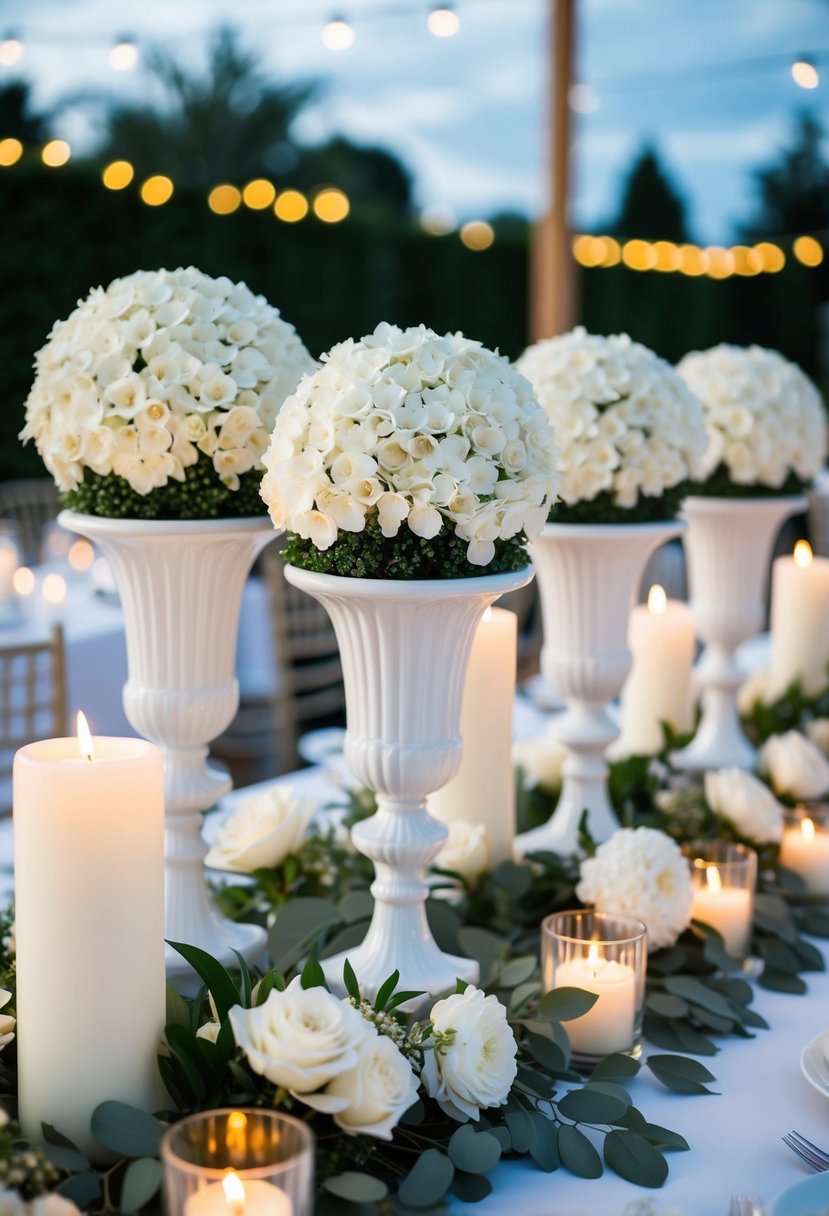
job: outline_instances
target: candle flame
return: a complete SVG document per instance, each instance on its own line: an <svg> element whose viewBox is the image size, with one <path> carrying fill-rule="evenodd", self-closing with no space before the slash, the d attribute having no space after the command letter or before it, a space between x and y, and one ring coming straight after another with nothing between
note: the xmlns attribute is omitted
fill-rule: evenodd
<svg viewBox="0 0 829 1216"><path fill-rule="evenodd" d="M222 1180L222 1186L227 1203L237 1208L244 1204L245 1196L244 1186L235 1171L229 1170Z"/></svg>
<svg viewBox="0 0 829 1216"><path fill-rule="evenodd" d="M654 584L650 589L647 601L648 612L655 615L664 615L667 607L667 598L664 588L658 584Z"/></svg>
<svg viewBox="0 0 829 1216"><path fill-rule="evenodd" d="M588 962L597 962L599 958L599 947L597 942L592 942L589 948L587 958Z"/></svg>
<svg viewBox="0 0 829 1216"><path fill-rule="evenodd" d="M793 554L795 563L800 569L806 569L812 564L813 556L812 550L808 542L804 540L799 540L795 545Z"/></svg>
<svg viewBox="0 0 829 1216"><path fill-rule="evenodd" d="M722 883L720 873L717 866L713 865L706 868L706 878L708 890L714 893L719 893L722 887Z"/></svg>
<svg viewBox="0 0 829 1216"><path fill-rule="evenodd" d="M91 734L86 717L80 710L77 716L77 733L79 749L83 758L90 762L95 759L93 743Z"/></svg>
<svg viewBox="0 0 829 1216"><path fill-rule="evenodd" d="M801 832L804 840L810 841L814 839L815 835L815 825L813 820L808 817L804 817L801 822Z"/></svg>

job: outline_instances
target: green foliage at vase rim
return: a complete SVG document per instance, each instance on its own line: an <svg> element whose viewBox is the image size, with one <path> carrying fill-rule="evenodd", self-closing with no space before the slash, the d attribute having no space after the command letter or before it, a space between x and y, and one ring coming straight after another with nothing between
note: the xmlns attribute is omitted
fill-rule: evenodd
<svg viewBox="0 0 829 1216"><path fill-rule="evenodd" d="M265 515L265 507L259 493L262 471L252 470L240 475L238 490L230 490L218 477L209 457L200 452L198 462L187 469L185 482L172 480L144 495L138 494L125 478L113 473L103 476L87 468L80 486L61 495L64 506L81 513L103 517L154 520L187 520L248 517Z"/></svg>
<svg viewBox="0 0 829 1216"><path fill-rule="evenodd" d="M471 564L466 557L468 545L446 525L436 537L428 540L417 536L405 526L392 538L384 537L376 521L368 518L364 529L357 533L339 531L336 541L326 550L318 550L312 543L289 531L282 555L287 563L309 571L346 577L397 580L467 578L516 571L529 565L525 536L495 541L495 556L490 564L484 567Z"/></svg>
<svg viewBox="0 0 829 1216"><path fill-rule="evenodd" d="M805 694L799 681L792 682L782 695L771 702L767 702L758 697L747 714L743 715L742 722L747 734L755 745L760 746L770 737L793 729L802 731L807 723L818 718L829 717L829 668L827 668L827 686L817 694Z"/></svg>
<svg viewBox="0 0 829 1216"><path fill-rule="evenodd" d="M650 496L640 493L636 504L627 509L616 504L613 491L602 491L592 499L569 504L559 501L552 506L548 519L549 524L612 524L617 525L652 522L668 522L676 518L683 501L691 491L691 483L686 481L665 490L660 496Z"/></svg>
<svg viewBox="0 0 829 1216"><path fill-rule="evenodd" d="M811 479L805 481L792 471L781 486L774 487L761 483L742 484L734 481L726 464L722 461L705 481L691 483L686 489L686 495L743 499L784 497L802 494L811 484Z"/></svg>

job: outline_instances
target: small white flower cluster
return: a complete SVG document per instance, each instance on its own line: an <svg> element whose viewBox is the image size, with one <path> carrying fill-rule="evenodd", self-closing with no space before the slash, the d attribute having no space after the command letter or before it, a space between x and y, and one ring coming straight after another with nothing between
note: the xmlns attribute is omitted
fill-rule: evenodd
<svg viewBox="0 0 829 1216"><path fill-rule="evenodd" d="M566 505L591 501L604 491L613 495L613 504L626 510L636 506L641 496L660 498L665 491L697 475L699 463L706 444L702 410L698 401L668 363L627 335L595 336L580 328L529 347L516 363L519 370L530 380L543 407L550 416L560 450L558 460L562 476L560 495Z"/></svg>
<svg viewBox="0 0 829 1216"><path fill-rule="evenodd" d="M740 836L757 843L778 842L782 836L783 826L783 808L766 785L756 777L738 768L729 768L706 772L704 779L705 798L714 813L729 822Z"/></svg>
<svg viewBox="0 0 829 1216"><path fill-rule="evenodd" d="M582 861L576 894L582 902L594 905L598 912L635 916L647 926L649 950L653 950L672 945L690 922L693 891L689 864L675 841L657 829L641 827L634 829L622 828L597 848L595 855Z"/></svg>
<svg viewBox="0 0 829 1216"><path fill-rule="evenodd" d="M253 1070L313 1109L331 1116L345 1133L390 1140L398 1121L416 1100L420 1082L412 1064L393 1037L380 1033L373 1010L371 1019L364 1018L350 999L339 999L320 986L303 989L298 976L281 992L273 988L264 1002L253 1010L235 1006L228 1013L235 1039ZM425 1089L450 1116L461 1121L478 1117L481 1109L504 1103L516 1074L516 1045L503 1008L496 999L469 985L464 993L436 1003L431 1014L433 1037L424 1043L423 1077Z"/></svg>
<svg viewBox="0 0 829 1216"><path fill-rule="evenodd" d="M706 478L724 463L732 483L780 488L792 472L805 483L815 477L827 459L827 421L817 389L803 372L779 353L756 346L745 348L723 344L705 351L688 353L679 363L677 371L703 403L709 444L704 458L703 474Z"/></svg>
<svg viewBox="0 0 829 1216"><path fill-rule="evenodd" d="M322 551L333 545L341 532L363 532L368 519L376 519L384 537L395 537L404 523L417 536L431 540L448 524L468 544L467 555L472 565L486 566L494 559L496 541L537 534L545 522L557 488L552 430L527 381L503 358L459 334L440 336L423 326L404 330L382 322L371 336L335 345L314 374L304 378L280 411L265 463L261 492L276 527L293 531Z"/></svg>
<svg viewBox="0 0 829 1216"><path fill-rule="evenodd" d="M241 802L236 810L220 827L205 860L207 867L233 872L252 873L258 869L278 866L288 855L299 851L317 807L314 799L298 797L290 787L278 785L248 796Z"/></svg>
<svg viewBox="0 0 829 1216"><path fill-rule="evenodd" d="M214 279L192 268L138 272L91 292L65 321L57 323L35 360L36 376L26 404L26 423L20 438L33 441L62 492L78 488L87 468L101 475L118 474L141 496L173 479L181 482L203 452L211 459L218 477L229 490L238 490L240 474L259 468L279 409L302 375L316 366L295 331L263 297L225 277Z"/></svg>

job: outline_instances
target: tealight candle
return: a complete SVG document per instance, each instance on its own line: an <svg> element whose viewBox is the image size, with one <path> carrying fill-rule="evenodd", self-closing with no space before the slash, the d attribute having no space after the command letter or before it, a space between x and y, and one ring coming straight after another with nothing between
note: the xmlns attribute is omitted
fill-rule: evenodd
<svg viewBox="0 0 829 1216"><path fill-rule="evenodd" d="M829 662L829 557L814 557L807 541L798 541L792 556L781 556L774 561L772 569L771 612L771 657L767 699L772 700L782 695L794 681L798 681L806 695L818 694L829 682L826 669Z"/></svg>
<svg viewBox="0 0 829 1216"><path fill-rule="evenodd" d="M829 833L826 813L813 807L807 812L802 808L798 808L787 814L780 846L779 861L781 866L799 876L804 883L806 895L829 895Z"/></svg>
<svg viewBox="0 0 829 1216"><path fill-rule="evenodd" d="M163 1136L161 1151L166 1212L185 1216L311 1216L313 1205L313 1137L305 1122L272 1110L222 1110L200 1112L175 1123Z"/></svg>
<svg viewBox="0 0 829 1216"><path fill-rule="evenodd" d="M556 913L542 922L542 971L545 991L567 986L579 988L598 996L595 1004L585 1014L567 1023L566 1028L575 1062L588 1064L616 1051L637 1055L641 1052L641 1034L647 949L647 932L643 923L633 918L605 915L588 911Z"/></svg>
<svg viewBox="0 0 829 1216"><path fill-rule="evenodd" d="M19 1111L25 1134L39 1139L42 1122L51 1124L88 1154L100 1156L100 1148L90 1134L90 1117L97 1104L112 1098L153 1111L161 1098L156 1059L165 1021L163 758L158 747L139 739L93 738L48 740L24 746L15 756L13 782L17 976Z"/></svg>
<svg viewBox="0 0 829 1216"><path fill-rule="evenodd" d="M724 949L733 958L742 960L748 952L752 921L752 892L744 887L724 886L718 865L703 863L704 882L694 887L691 917L716 929L723 939Z"/></svg>
<svg viewBox="0 0 829 1216"><path fill-rule="evenodd" d="M458 772L448 784L428 797L430 813L445 823L460 819L486 826L490 849L490 864L495 865L511 857L515 826L515 796L512 760L512 715L516 684L517 646L517 616L508 610L490 607L485 612L474 637L467 671L461 715L462 757Z"/></svg>
<svg viewBox="0 0 829 1216"><path fill-rule="evenodd" d="M668 722L680 734L688 732L693 724L693 707L691 687L691 674L695 643L695 629L692 609L686 604L667 599L662 587L656 584L650 589L647 604L633 608L629 619L628 645L632 655L632 668L621 694L621 734L613 749L616 755L651 755L661 751L664 742L661 722Z"/></svg>

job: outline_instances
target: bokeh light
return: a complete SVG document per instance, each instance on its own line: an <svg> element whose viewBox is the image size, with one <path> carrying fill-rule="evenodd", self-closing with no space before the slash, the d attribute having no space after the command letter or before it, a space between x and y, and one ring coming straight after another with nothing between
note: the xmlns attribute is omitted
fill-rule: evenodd
<svg viewBox="0 0 829 1216"><path fill-rule="evenodd" d="M309 211L308 199L298 190L288 189L278 195L274 204L274 212L277 218L285 222L292 223L297 222L305 218Z"/></svg>
<svg viewBox="0 0 829 1216"><path fill-rule="evenodd" d="M41 158L45 166L52 168L61 167L69 161L71 154L71 150L70 146L66 141L58 139L54 139L45 144L41 152Z"/></svg>
<svg viewBox="0 0 829 1216"><path fill-rule="evenodd" d="M236 186L227 183L218 185L211 190L208 196L208 207L215 215L228 215L238 210L241 205L242 195L240 191Z"/></svg>
<svg viewBox="0 0 829 1216"><path fill-rule="evenodd" d="M242 191L242 200L247 207L253 210L263 210L269 208L274 202L276 195L276 190L273 184L266 179L256 179L249 182Z"/></svg>
<svg viewBox="0 0 829 1216"><path fill-rule="evenodd" d="M174 189L173 182L167 177L163 175L153 175L144 181L140 190L140 196L143 202L150 206L159 206L165 204L172 196Z"/></svg>
<svg viewBox="0 0 829 1216"><path fill-rule="evenodd" d="M326 22L322 30L321 37L324 46L328 49L334 51L343 51L348 49L353 45L356 35L354 30L343 17L335 17Z"/></svg>
<svg viewBox="0 0 829 1216"><path fill-rule="evenodd" d="M313 201L313 210L318 219L327 223L338 223L348 215L350 208L349 200L343 191L333 187L329 187L318 192Z"/></svg>
<svg viewBox="0 0 829 1216"><path fill-rule="evenodd" d="M13 138L0 139L0 166L4 167L8 167L17 163L23 155L23 145L20 140Z"/></svg>
<svg viewBox="0 0 829 1216"><path fill-rule="evenodd" d="M793 241L793 252L796 259L803 265L809 267L816 267L824 261L824 251L819 241L810 235L802 235Z"/></svg>
<svg viewBox="0 0 829 1216"><path fill-rule="evenodd" d="M466 248L473 251L483 251L490 247L495 239L494 231L491 225L485 221L479 220L473 220L466 223L461 227L460 234L461 241Z"/></svg>
<svg viewBox="0 0 829 1216"><path fill-rule="evenodd" d="M125 160L117 160L106 166L102 174L102 180L105 187L110 190L116 191L126 188L132 181L134 177L134 169L131 163Z"/></svg>
<svg viewBox="0 0 829 1216"><path fill-rule="evenodd" d="M430 33L436 37L445 38L454 36L460 30L460 21L458 15L450 5L438 5L429 12L427 19L427 27Z"/></svg>

